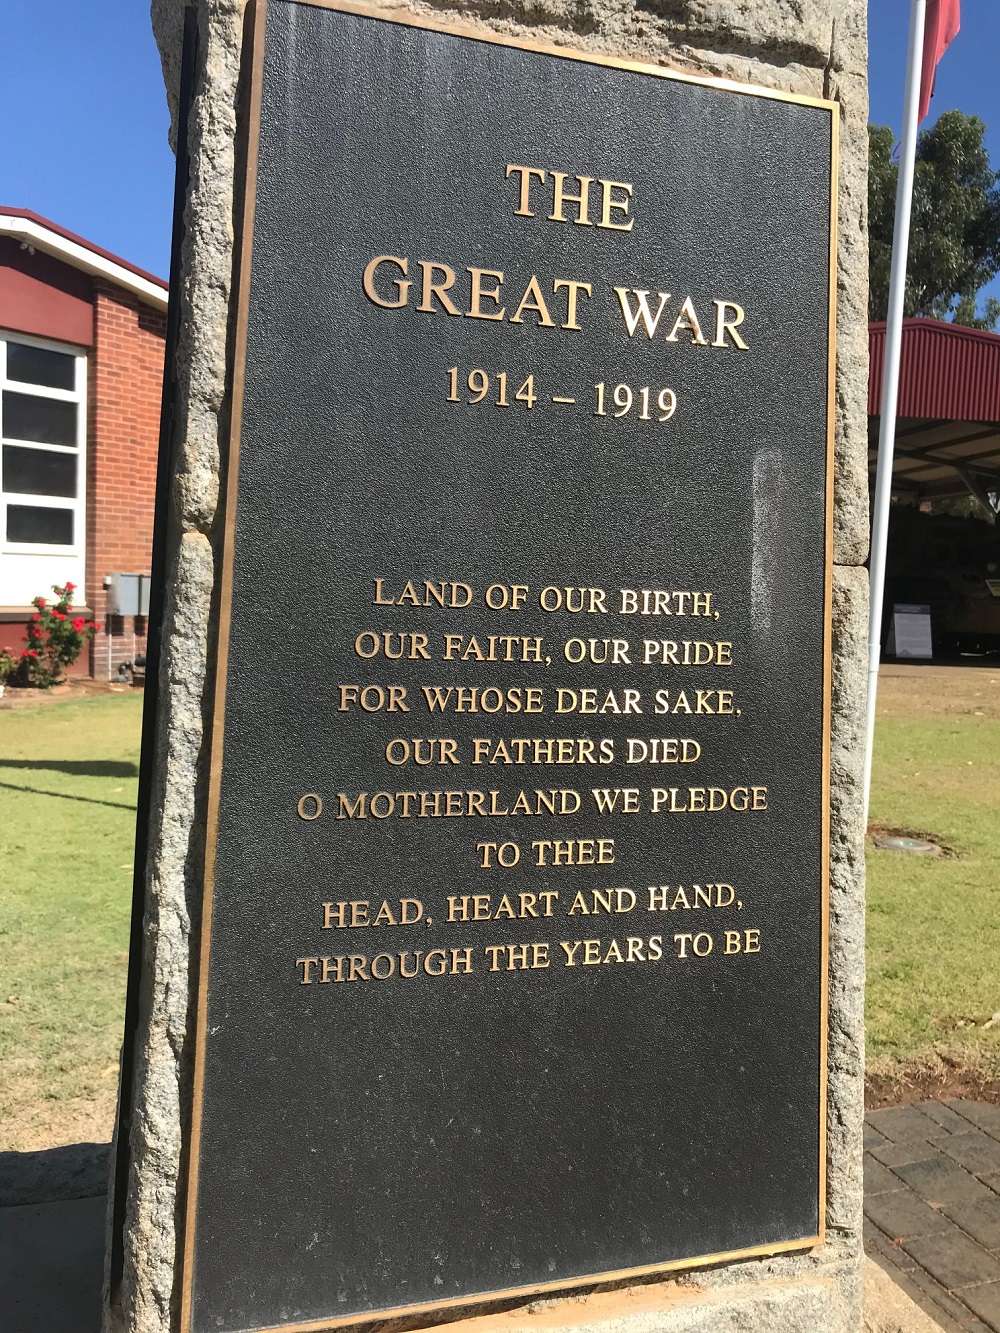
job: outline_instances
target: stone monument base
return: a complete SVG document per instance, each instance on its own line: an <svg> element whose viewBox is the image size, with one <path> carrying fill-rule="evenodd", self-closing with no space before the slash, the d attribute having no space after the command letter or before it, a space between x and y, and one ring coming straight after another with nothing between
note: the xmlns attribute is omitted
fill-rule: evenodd
<svg viewBox="0 0 1000 1333"><path fill-rule="evenodd" d="M863 1271L849 1249L826 1245L804 1258L771 1260L690 1273L675 1278L536 1301L514 1309L468 1317L450 1326L450 1333L807 1333L857 1333ZM891 1324L871 1323L872 1333L893 1333ZM879 1286L876 1296L880 1307L888 1303ZM902 1301L912 1305L904 1293L894 1289Z"/></svg>

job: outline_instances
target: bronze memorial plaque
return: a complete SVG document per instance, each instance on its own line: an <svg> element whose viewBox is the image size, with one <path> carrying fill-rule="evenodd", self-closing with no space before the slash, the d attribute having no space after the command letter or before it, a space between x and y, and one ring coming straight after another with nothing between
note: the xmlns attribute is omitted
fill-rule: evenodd
<svg viewBox="0 0 1000 1333"><path fill-rule="evenodd" d="M823 1235L834 218L837 114L831 103L312 0L257 3L242 121L246 162L184 1254L184 1333L306 1329L811 1246Z"/></svg>

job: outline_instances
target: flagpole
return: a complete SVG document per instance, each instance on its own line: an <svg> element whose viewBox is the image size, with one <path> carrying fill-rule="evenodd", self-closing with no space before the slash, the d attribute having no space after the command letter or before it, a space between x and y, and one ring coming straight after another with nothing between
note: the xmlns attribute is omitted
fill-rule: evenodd
<svg viewBox="0 0 1000 1333"><path fill-rule="evenodd" d="M905 288L916 142L918 124L926 0L912 0L899 168L898 173L881 395L880 422L870 561L870 605L864 783L864 810L866 827L869 806L878 679L880 660L885 568L892 485Z"/></svg>

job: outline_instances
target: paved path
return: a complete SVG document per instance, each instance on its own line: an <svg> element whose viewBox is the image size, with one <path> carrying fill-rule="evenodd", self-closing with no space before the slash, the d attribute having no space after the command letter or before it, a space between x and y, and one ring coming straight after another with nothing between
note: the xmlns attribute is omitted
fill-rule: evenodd
<svg viewBox="0 0 1000 1333"><path fill-rule="evenodd" d="M955 1098L868 1112L865 1128L865 1245L870 1254L947 1333L1000 1333L1000 1107Z"/></svg>

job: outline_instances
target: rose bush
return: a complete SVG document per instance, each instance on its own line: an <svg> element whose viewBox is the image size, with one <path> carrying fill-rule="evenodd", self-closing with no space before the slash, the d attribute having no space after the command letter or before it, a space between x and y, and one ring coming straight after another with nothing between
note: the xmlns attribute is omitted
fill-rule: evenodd
<svg viewBox="0 0 1000 1333"><path fill-rule="evenodd" d="M76 585L68 581L64 586L54 585L52 589L55 599L51 604L45 597L39 596L33 599L35 610L28 625L25 648L21 654L17 671L17 684L46 688L61 681L67 668L76 662L84 646L94 634L97 624L80 614L73 614L72 596Z"/></svg>

